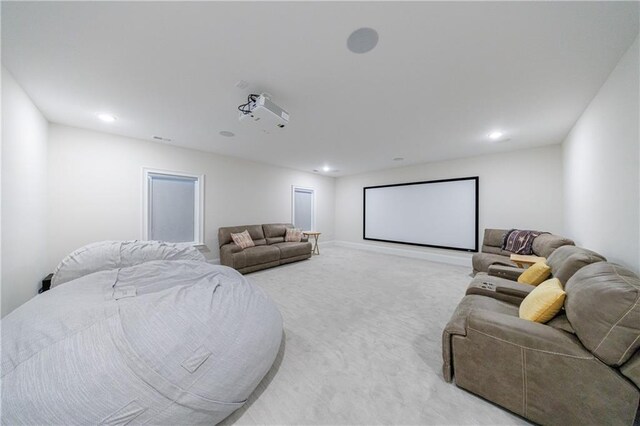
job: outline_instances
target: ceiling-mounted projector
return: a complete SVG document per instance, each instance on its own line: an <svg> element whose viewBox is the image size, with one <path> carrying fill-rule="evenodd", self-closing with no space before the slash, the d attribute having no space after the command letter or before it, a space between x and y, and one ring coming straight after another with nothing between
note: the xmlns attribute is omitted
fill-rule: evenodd
<svg viewBox="0 0 640 426"><path fill-rule="evenodd" d="M274 103L264 94L250 94L247 99L247 103L243 104L238 107L241 113L239 120L242 122L249 122L254 123L262 130L267 133L275 129L282 129L289 123L289 113Z"/></svg>

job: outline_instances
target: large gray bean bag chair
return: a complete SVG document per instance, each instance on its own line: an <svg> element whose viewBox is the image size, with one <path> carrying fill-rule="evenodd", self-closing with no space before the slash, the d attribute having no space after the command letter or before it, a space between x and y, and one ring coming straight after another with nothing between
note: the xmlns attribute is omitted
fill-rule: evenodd
<svg viewBox="0 0 640 426"><path fill-rule="evenodd" d="M170 243L158 241L145 241L131 240L129 241L102 241L86 245L72 252L61 261L54 271L51 287L53 287L94 272L131 266L154 260L190 260L205 261L204 255L191 244L187 243Z"/></svg>
<svg viewBox="0 0 640 426"><path fill-rule="evenodd" d="M279 350L282 334L282 321L279 311L266 294L233 269L197 261L174 260L170 261L152 261L129 267L104 270L86 275L51 289L18 308L2 320L2 424L26 424L91 425L158 424L170 425L216 424L242 405L271 367Z"/></svg>

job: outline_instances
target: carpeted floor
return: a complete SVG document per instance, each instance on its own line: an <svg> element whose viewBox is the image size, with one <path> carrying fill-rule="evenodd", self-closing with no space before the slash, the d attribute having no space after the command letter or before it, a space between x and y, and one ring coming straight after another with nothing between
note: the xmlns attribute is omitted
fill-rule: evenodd
<svg viewBox="0 0 640 426"><path fill-rule="evenodd" d="M523 419L443 380L441 373L441 332L470 281L468 268L337 247L328 247L312 259L251 274L248 279L266 290L279 306L283 316L285 337L279 356L273 368L244 407L225 420L224 424L347 424L351 425L394 424L528 424Z"/></svg>

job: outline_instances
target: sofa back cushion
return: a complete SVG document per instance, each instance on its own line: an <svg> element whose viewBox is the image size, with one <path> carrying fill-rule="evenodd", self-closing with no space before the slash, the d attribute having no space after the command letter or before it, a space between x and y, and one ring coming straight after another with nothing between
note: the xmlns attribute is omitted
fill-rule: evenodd
<svg viewBox="0 0 640 426"><path fill-rule="evenodd" d="M231 233L240 233L247 229L255 245L265 245L266 243L264 234L263 229L261 225L242 225L244 226L223 227L219 228L218 235L218 241L219 247L232 242Z"/></svg>
<svg viewBox="0 0 640 426"><path fill-rule="evenodd" d="M603 256L595 252L583 248L570 245L566 245L558 248L549 256L546 262L551 268L551 273L554 277L559 279L565 285L575 273L583 267L593 263L607 261Z"/></svg>
<svg viewBox="0 0 640 426"><path fill-rule="evenodd" d="M286 234L286 228L294 228L293 224L289 223L274 223L272 224L266 224L262 225L267 244L273 244L277 243L284 242L285 232Z"/></svg>
<svg viewBox="0 0 640 426"><path fill-rule="evenodd" d="M574 242L572 240L557 235L545 233L540 235L535 238L532 245L532 249L535 255L542 257L548 257L558 248L567 245L573 246Z"/></svg>
<svg viewBox="0 0 640 426"><path fill-rule="evenodd" d="M504 229L493 229L487 228L484 232L483 243L482 247L481 252L508 256L512 253L502 249L503 242L508 230Z"/></svg>
<svg viewBox="0 0 640 426"><path fill-rule="evenodd" d="M567 317L583 345L602 361L608 365L618 367L626 362L640 346L640 278L632 272L616 264L605 262L597 262L582 268L571 277L565 287L566 295L565 308Z"/></svg>

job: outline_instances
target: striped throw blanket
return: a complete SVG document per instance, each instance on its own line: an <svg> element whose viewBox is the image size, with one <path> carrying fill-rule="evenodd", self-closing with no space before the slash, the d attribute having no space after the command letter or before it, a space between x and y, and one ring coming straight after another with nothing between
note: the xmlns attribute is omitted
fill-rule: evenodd
<svg viewBox="0 0 640 426"><path fill-rule="evenodd" d="M529 255L533 254L532 244L536 237L546 232L533 231L529 230L510 229L505 235L503 240L502 249L516 254Z"/></svg>

